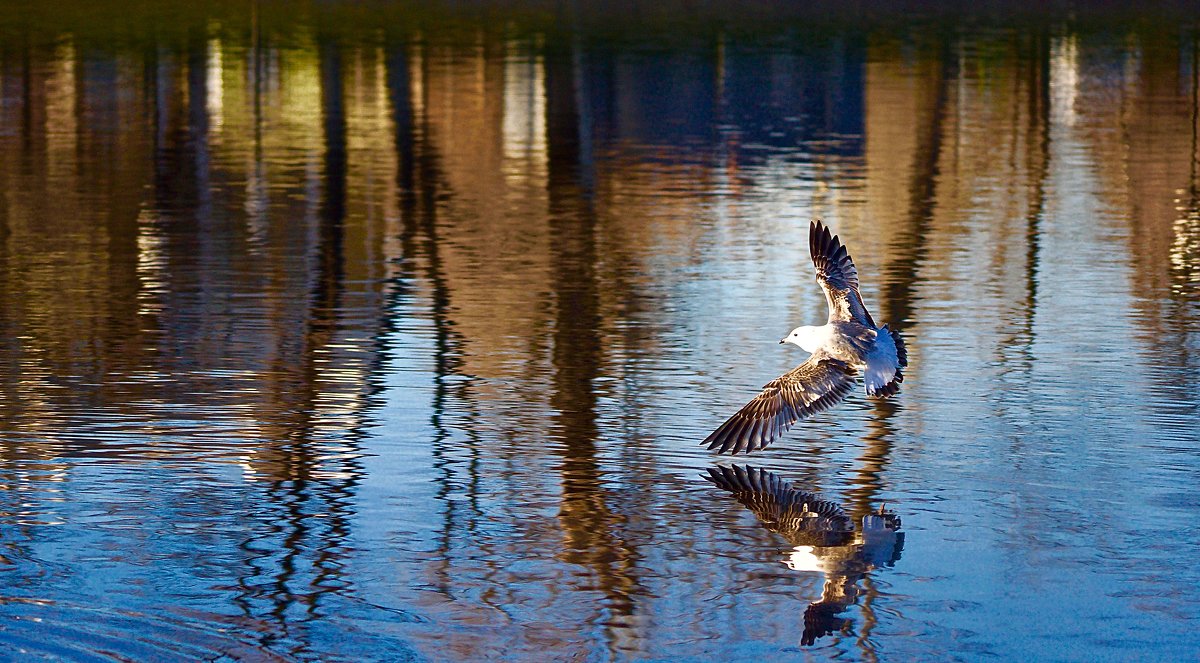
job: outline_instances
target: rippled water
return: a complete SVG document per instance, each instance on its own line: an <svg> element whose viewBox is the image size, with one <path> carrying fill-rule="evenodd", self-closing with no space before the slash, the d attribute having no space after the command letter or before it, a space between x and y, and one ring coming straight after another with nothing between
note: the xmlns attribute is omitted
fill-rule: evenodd
<svg viewBox="0 0 1200 663"><path fill-rule="evenodd" d="M803 16L625 21L555 11L404 12L365 5L217 5L205 10L72 4L0 12L0 657L15 660L668 660L1189 659L1197 656L1200 432L1200 211L1197 32L1150 16L1006 23L962 17L836 23ZM775 343L791 327L823 321L825 305L806 258L808 221L819 216L845 237L873 313L905 332L912 361L902 394L888 403L854 396L744 460L840 506L858 523L852 541L797 549L701 474L731 462L696 445L763 384L804 357ZM860 522L883 506L903 523L883 535Z"/></svg>

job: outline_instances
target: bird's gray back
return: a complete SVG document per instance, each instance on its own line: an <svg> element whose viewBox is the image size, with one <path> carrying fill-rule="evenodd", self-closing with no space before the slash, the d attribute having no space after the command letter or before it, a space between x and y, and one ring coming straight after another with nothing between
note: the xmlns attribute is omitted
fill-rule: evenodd
<svg viewBox="0 0 1200 663"><path fill-rule="evenodd" d="M872 327L853 321L833 321L828 323L831 329L828 339L820 350L831 356L856 366L865 364L874 347L878 332Z"/></svg>

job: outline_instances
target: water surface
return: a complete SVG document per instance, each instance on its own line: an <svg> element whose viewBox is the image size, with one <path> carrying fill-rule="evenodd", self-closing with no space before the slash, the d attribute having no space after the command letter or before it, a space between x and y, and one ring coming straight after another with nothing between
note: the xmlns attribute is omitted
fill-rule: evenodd
<svg viewBox="0 0 1200 663"><path fill-rule="evenodd" d="M1155 16L1007 21L959 16L823 22L818 17L622 21L554 10L408 13L365 5L218 5L205 11L68 6L2 11L0 61L0 655L13 660L668 660L1189 659L1197 656L1200 423L1200 213L1197 31ZM850 244L873 315L904 332L912 360L902 394L888 403L853 397L747 461L839 505L856 521L884 506L904 521L897 544L816 550L810 562L700 474L729 459L708 455L698 441L804 353L775 343L792 326L821 322L825 305L806 256L808 220L821 217ZM834 631L802 643L806 608L825 599L841 601Z"/></svg>

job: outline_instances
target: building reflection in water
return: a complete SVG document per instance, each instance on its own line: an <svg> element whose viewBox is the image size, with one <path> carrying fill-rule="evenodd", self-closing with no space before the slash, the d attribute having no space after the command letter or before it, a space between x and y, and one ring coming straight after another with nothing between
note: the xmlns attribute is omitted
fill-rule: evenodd
<svg viewBox="0 0 1200 663"><path fill-rule="evenodd" d="M900 558L904 540L899 516L883 508L853 519L837 504L795 487L771 472L749 466L732 465L709 468L703 478L733 495L735 499L751 510L766 529L782 536L793 548L783 562L793 571L824 573L825 581L820 599L811 603L804 612L801 645L813 645L818 638L849 629L850 621L840 616L864 594L859 584L867 582L869 572L883 566L893 566Z"/></svg>

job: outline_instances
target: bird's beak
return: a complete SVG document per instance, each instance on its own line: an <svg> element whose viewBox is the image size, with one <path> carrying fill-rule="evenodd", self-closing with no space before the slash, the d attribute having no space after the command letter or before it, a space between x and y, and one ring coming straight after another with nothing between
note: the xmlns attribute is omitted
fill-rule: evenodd
<svg viewBox="0 0 1200 663"><path fill-rule="evenodd" d="M779 344L785 344L786 342L786 337L785 339L781 339L779 342Z"/></svg>

